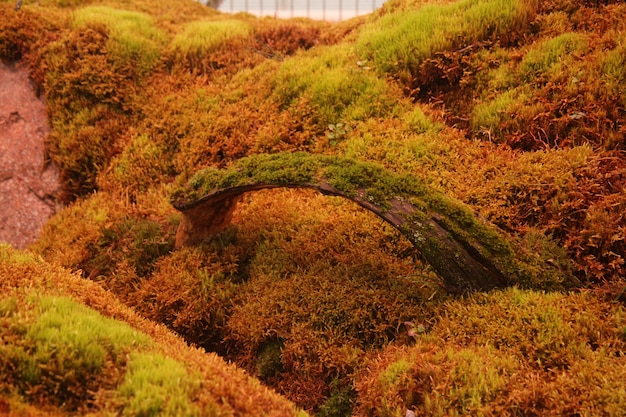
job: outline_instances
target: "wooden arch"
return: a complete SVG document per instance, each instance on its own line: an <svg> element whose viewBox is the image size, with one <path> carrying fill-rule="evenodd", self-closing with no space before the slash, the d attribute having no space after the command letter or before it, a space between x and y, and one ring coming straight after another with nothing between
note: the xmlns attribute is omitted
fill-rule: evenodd
<svg viewBox="0 0 626 417"><path fill-rule="evenodd" d="M286 154L258 155L241 159L228 169L209 168L197 174L184 186L172 194L172 205L183 214L176 237L176 247L197 244L223 230L229 223L237 203L243 194L261 189L285 187L314 189L325 195L347 198L375 214L397 229L415 246L422 256L444 280L448 290L455 293L498 288L516 283L524 269L523 262L517 256L511 242L499 230L476 217L467 207L424 185L414 178L392 173L375 164L359 162L351 159L298 153Z"/></svg>

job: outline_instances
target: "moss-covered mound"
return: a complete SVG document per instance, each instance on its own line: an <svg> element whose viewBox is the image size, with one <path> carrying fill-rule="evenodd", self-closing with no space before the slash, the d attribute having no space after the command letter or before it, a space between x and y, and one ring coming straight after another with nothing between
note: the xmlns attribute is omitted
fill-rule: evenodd
<svg viewBox="0 0 626 417"><path fill-rule="evenodd" d="M108 415L112 414L129 415L197 416L206 415L297 415L297 408L215 355L190 347L164 327L141 318L100 286L60 267L52 266L37 256L16 251L6 245L0 245L0 341L0 369L3 376L0 386L0 405L11 415L36 415L38 406L48 415Z"/></svg>
<svg viewBox="0 0 626 417"><path fill-rule="evenodd" d="M626 89L625 62L626 4L594 1L390 0L373 14L337 24L298 19L280 20L221 14L190 0L25 0L17 12L14 1L0 1L0 58L28 68L34 83L46 100L52 132L47 140L48 156L63 171L64 205L27 253L2 248L2 376L0 408L27 414L196 414L295 413L293 406L204 351L185 347L186 342L219 354L306 410L319 416L432 414L535 415L619 415L624 403L623 314L626 241ZM417 187L420 202L437 214L447 207L464 207L458 213L469 220L454 223L459 237L484 221L497 226L517 257L532 259L529 286L459 298L446 291L444 281L403 234L354 202L300 189L270 189L244 195L232 211L227 227L191 247L175 249L175 235L184 217L169 202L183 183L202 189L242 182L245 165L274 159L275 165L264 173L277 181L328 160L324 173L345 195L364 187L384 212L389 189L401 194ZM566 277L568 263L581 293L552 293ZM184 343L153 323L163 324L184 338ZM173 388L170 377L188 381Z"/></svg>
<svg viewBox="0 0 626 417"><path fill-rule="evenodd" d="M626 405L624 354L626 343L626 325L623 307L605 303L589 293L565 294L548 294L511 290L471 296L467 299L446 303L436 327L431 328L420 322L407 323L407 329L414 341L414 345L388 348L379 356L371 358L357 385L360 403L358 409L364 415L399 416L409 409L419 416L480 415L621 415Z"/></svg>

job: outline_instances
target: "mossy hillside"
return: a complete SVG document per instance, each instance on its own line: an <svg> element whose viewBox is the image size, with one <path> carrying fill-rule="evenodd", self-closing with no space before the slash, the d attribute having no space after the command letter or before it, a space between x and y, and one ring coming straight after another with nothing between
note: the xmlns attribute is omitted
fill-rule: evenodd
<svg viewBox="0 0 626 417"><path fill-rule="evenodd" d="M75 11L73 23L75 29L89 28L96 29L103 26L109 34L109 40L107 46L112 55L113 67L118 66L123 63L136 62L138 77L144 75L154 68L159 58L160 50L168 40L166 33L156 27L151 17L146 14L117 9L105 6L89 6Z"/></svg>
<svg viewBox="0 0 626 417"><path fill-rule="evenodd" d="M256 86L255 94L250 94L250 86L235 85L224 93L221 85L207 85L207 80L178 74L179 86L186 79L202 88L209 94L217 92L223 97L210 120L221 120L200 132L201 124L194 129L202 136L203 144L195 143L193 135L176 133L159 143L160 136L170 133L163 131L163 121L150 111L153 104L138 93L149 87L158 91L157 104L167 93L163 90L172 87L161 80L169 75L160 72L157 77L155 65L162 61L172 71L195 71L175 51L198 55L198 65L207 66L212 77L220 68L230 76L244 68L251 68L264 61L282 57L267 54L266 48L276 48L276 53L288 55L315 45L320 36L319 23L297 22L283 26L281 44L267 43L272 29L266 22L249 18L205 20L209 12L197 14L198 20L187 21L186 25L205 25L221 27L228 24L244 28L236 43L219 41L215 46L222 45L220 58L215 50L197 50L198 43L189 38L191 32L184 24L167 20L160 4L151 10L142 4L133 4L129 9L112 6L97 6L79 7L73 15L60 18L61 26L53 31L59 42L48 40L30 59L35 70L36 81L45 88L54 129L49 140L50 157L62 167L67 200L89 192L106 184L96 177L108 174L104 169L116 154L123 150L136 134L127 128L147 121L156 132L150 135L165 161L171 160L172 141L184 136L201 154L209 141L215 157L203 160L213 163L223 154L239 156L256 146L266 146L265 141L284 141L297 126L290 127L289 114L282 115L283 124L268 124L265 112L275 112L275 106L263 109L256 124L234 122L245 103L238 103L243 88L250 100L250 109L263 100L262 84ZM38 13L11 13L7 29L7 54L18 56L35 46L26 41L31 29L49 23ZM199 108L190 115L190 123L206 117ZM224 142L224 134L232 130L235 141ZM158 172L169 176L174 168L165 166ZM8 28L18 29L18 34L9 36ZM45 76L39 68L46 68ZM24 18L32 19L25 25Z"/></svg>
<svg viewBox="0 0 626 417"><path fill-rule="evenodd" d="M361 61L350 44L319 48L309 54L286 60L277 72L272 85L272 91L281 108L296 108L304 105L311 113L310 118L317 132L325 132L328 127L340 123L349 124L375 117L394 117L403 107L403 101L399 92L394 87L375 75L365 63Z"/></svg>
<svg viewBox="0 0 626 417"><path fill-rule="evenodd" d="M3 372L8 378L7 384L15 386L21 395L28 394L32 402L44 401L71 411L87 410L91 407L100 407L96 402L115 397L115 388L120 371L126 366L126 356L131 350L149 346L148 336L140 334L124 324L107 319L66 297L43 296L38 298L30 297L25 305L21 305L18 313L17 307L6 312L12 320L7 323L10 330L4 335L12 344L2 349L6 361ZM10 372L9 363L13 364L15 371ZM30 316L31 324L23 319Z"/></svg>
<svg viewBox="0 0 626 417"><path fill-rule="evenodd" d="M389 349L385 354L372 360L361 385L357 384L359 411L379 415L394 415L407 409L415 411L417 415L447 415L516 413L527 414L549 409L557 413L571 413L619 415L624 404L622 377L626 371L621 359L624 343L624 310L620 305L602 303L591 293L565 294L547 294L510 289L505 291L471 296L467 299L448 302L440 319L429 332L415 335L415 346Z"/></svg>
<svg viewBox="0 0 626 417"><path fill-rule="evenodd" d="M507 144L526 149L539 149L549 146L570 146L588 143L610 149L621 146L622 138L621 128L623 115L613 110L621 107L619 94L612 93L622 78L614 72L611 64L605 65L606 60L617 56L624 28L623 17L626 10L622 5L613 5L608 10L589 7L579 7L569 15L563 11L540 15L535 23L537 30L533 44L487 60L483 57L478 58L466 71L476 72L478 67L487 77L482 81L469 84L467 93L471 96L478 92L480 104L472 109L471 122L474 134L482 138L499 141L506 137Z"/></svg>
<svg viewBox="0 0 626 417"><path fill-rule="evenodd" d="M492 87L491 91L497 91L496 95L473 109L471 124L476 135L496 141L502 141L505 136L511 145L529 148L536 148L557 144L549 142L555 137L560 136L558 144L579 145L587 141L610 148L616 146L619 135L614 122L621 117L616 112L596 110L597 103L608 99L607 108L619 107L621 98L617 95L604 93L608 91L614 91L621 78L603 58L604 54L598 54L593 48L605 48L593 35L569 32L542 41L528 51L517 67L509 76L509 81ZM592 133L599 122L601 126L602 136ZM595 123L594 128L589 127L591 123Z"/></svg>
<svg viewBox="0 0 626 417"><path fill-rule="evenodd" d="M61 415L93 413L120 413L124 415L203 415L222 412L227 415L268 414L282 415L297 414L293 406L266 390L237 370L216 357L191 348L163 328L140 318L99 286L30 254L2 245L0 249L0 273L2 334L1 361L3 379L0 383L0 398L11 411L44 404L48 411ZM240 399L236 393L243 390L248 392ZM233 384L229 385L227 379L233 377Z"/></svg>
<svg viewBox="0 0 626 417"><path fill-rule="evenodd" d="M383 165L388 169L420 178L427 184L467 204L505 230L527 236L530 229L553 237L575 259L579 277L587 283L606 282L619 296L623 270L623 156L620 151L623 123L618 115L623 103L622 73L624 6L618 2L596 9L591 2L549 1L539 3L536 19L512 42L465 42L424 59L423 67L433 83L422 89L416 103L377 109L379 117L367 117L358 121L335 120L325 127L307 100L292 99L292 105L281 109L272 89L284 56L295 69L301 53L308 73L317 56L352 50L343 46L359 38L359 32L386 15L403 10L410 16L426 1L390 1L379 13L335 26L288 21L276 26L272 19L242 19L255 28L238 49L221 56L222 70L200 75L168 59L168 50L162 51L165 68L157 66L138 89L133 73L111 74L106 36L85 29L73 33L69 12L81 2L26 2L19 13L13 13L14 2L0 2L0 50L26 60L38 85L44 86L44 74L51 68L55 73L42 91L58 105L50 114L61 114L49 146L67 139L60 153L50 152L54 159L75 167L76 179L70 195L82 194L84 200L61 212L35 249L48 259L79 269L125 298L130 305L140 304L131 297L157 274L143 306L146 316L163 321L184 335L219 350L233 305L229 301L248 275L256 244L267 236L260 233L246 246L243 232L221 234L211 245L230 242L225 263L207 261L207 271L196 276L196 251L166 252L145 258L128 254L127 247L143 241L145 228L131 225L135 221L161 231L148 237L149 247L172 238L177 216L168 204L166 184L179 174L190 176L205 166L229 167L233 160L254 153L301 150L342 155ZM277 243L259 253L272 259L263 269L268 275L280 276L279 269L295 257L302 266L315 256L323 258L314 268L324 272L327 263L347 262L340 252L327 249L349 242L352 247L350 276L367 275L367 266L358 267L363 250L383 250L385 262L414 267L392 232L361 241L373 228L371 215L351 220L352 211L332 205L335 200L319 196L318 206L286 192L268 191L247 199L252 211L236 213L235 226L243 227L242 220L281 218L273 233ZM519 87L498 117L507 122L506 108L516 108L527 119L545 123L556 110L567 116L581 110L588 116L576 119L564 117L558 130L547 130L550 141L512 142L540 124L516 127L493 144L487 134L468 131L473 107L486 104L511 87ZM568 32L585 37L588 47L573 65L592 68L581 76L566 72L571 79L538 77L547 88L534 86L532 76L520 87L518 68L527 53ZM147 14L172 39L188 22L240 18L221 16L193 1L107 2L108 7ZM284 257L284 249L295 234L293 211L306 215L306 225L323 213L344 214L345 229L320 228ZM333 72L350 81L349 71L337 71L344 65L381 77L371 59L350 55L348 60L338 60ZM332 378L318 378L302 390L340 399L346 378L332 391ZM556 402L543 401L532 406L535 414L549 413ZM326 363L351 363L347 354L324 355ZM403 87L392 79L385 80L394 98ZM284 47L266 37L276 33L285 35ZM319 242L326 250L309 253L309 241ZM300 374L287 371L282 380L301 381ZM321 361L314 354L305 361L311 369ZM618 150L602 153L596 145L598 136L605 147ZM254 354L244 362L256 373ZM108 213L101 222L93 219L97 210ZM275 200L284 199L285 207L278 215ZM41 64L49 48L55 47L46 65ZM345 102L339 102L336 114L344 115ZM387 289L369 297L386 299ZM403 344L401 324L394 340ZM571 94L573 87L581 89L574 102ZM316 48L322 44L338 45L342 48ZM312 27L319 27L319 33L304 35ZM296 341L299 332L283 332ZM392 319L378 319L382 329ZM614 111L606 122L601 112ZM267 231L268 225L260 221L258 230ZM584 139L593 146L575 146ZM309 77L293 69L294 77ZM393 272L379 279L394 280ZM316 352L331 351L320 344ZM93 259L106 260L88 267ZM233 357L244 351L232 348ZM271 305L269 298L257 304ZM265 381L280 388L280 382Z"/></svg>
<svg viewBox="0 0 626 417"><path fill-rule="evenodd" d="M424 4L412 9L384 14L361 30L356 45L362 59L370 60L379 71L393 75L409 92L437 81L423 64L437 53L462 48L480 41L499 41L506 44L521 36L532 20L536 7L536 2L464 0L445 4Z"/></svg>

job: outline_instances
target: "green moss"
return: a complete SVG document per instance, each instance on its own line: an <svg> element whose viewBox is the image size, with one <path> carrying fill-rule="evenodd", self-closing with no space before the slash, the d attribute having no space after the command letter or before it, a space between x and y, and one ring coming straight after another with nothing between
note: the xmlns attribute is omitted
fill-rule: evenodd
<svg viewBox="0 0 626 417"><path fill-rule="evenodd" d="M9 297L11 298L0 299L0 317L10 317L18 311L18 305L17 298L13 297Z"/></svg>
<svg viewBox="0 0 626 417"><path fill-rule="evenodd" d="M208 21L194 21L183 25L181 32L176 35L172 41L171 46L178 59L197 60L209 54L223 45L228 41L235 38L246 37L252 30L251 25L242 20L228 19L230 20Z"/></svg>
<svg viewBox="0 0 626 417"><path fill-rule="evenodd" d="M136 62L141 75L146 74L155 66L160 56L160 50L167 40L165 33L160 29L156 27L151 17L143 13L118 9L106 6L88 6L75 11L74 18L74 24L76 28L87 27L97 29L103 27L110 33L110 39L108 45L109 49L118 65L124 66L131 62Z"/></svg>
<svg viewBox="0 0 626 417"><path fill-rule="evenodd" d="M111 354L118 360L124 360L121 356L130 347L150 345L149 339L144 335L124 324L104 317L68 298L43 296L41 299L35 300L38 318L25 336L35 344L36 355L43 364L52 354L59 361L57 365L61 367L83 372L94 372L103 366L107 354Z"/></svg>
<svg viewBox="0 0 626 417"><path fill-rule="evenodd" d="M619 40L619 45L605 55L601 62L601 74L608 97L619 102L623 105L626 105L626 36L622 36Z"/></svg>
<svg viewBox="0 0 626 417"><path fill-rule="evenodd" d="M352 405L354 400L355 394L353 387L342 382L338 379L334 379L330 384L330 395L321 406L316 416L319 417L347 417L352 415Z"/></svg>
<svg viewBox="0 0 626 417"><path fill-rule="evenodd" d="M256 360L256 368L257 376L262 380L266 380L270 378L275 377L283 370L281 359L281 351L283 347L283 343L279 340L270 340L263 345L259 350Z"/></svg>
<svg viewBox="0 0 626 417"><path fill-rule="evenodd" d="M471 117L471 126L473 131L481 138L496 142L503 140L503 123L515 120L520 115L515 111L528 102L528 97L524 92L519 89L510 89L498 95L492 100L484 102L474 107Z"/></svg>
<svg viewBox="0 0 626 417"><path fill-rule="evenodd" d="M287 59L281 66L275 76L272 87L274 98L282 108L291 108L304 105L308 108L313 121L322 132L330 125L345 124L370 118L393 115L397 108L403 105L401 97L394 87L386 83L372 72L357 64L358 60L350 46L340 45L317 49L305 54Z"/></svg>
<svg viewBox="0 0 626 417"><path fill-rule="evenodd" d="M588 49L588 43L587 36L579 33L566 33L543 42L530 50L526 55L520 64L519 71L523 80L527 82L535 82L545 80L548 75L561 73L567 70L568 65Z"/></svg>
<svg viewBox="0 0 626 417"><path fill-rule="evenodd" d="M67 297L31 295L25 306L22 302L20 313L9 319L9 332L2 332L12 343L2 348L2 353L13 365L7 368L5 364L1 364L8 380L14 382L22 394L35 398L45 398L52 403L70 410L76 410L84 406L83 402L88 400L100 386L109 388L116 383L111 376L111 366L124 366L127 353L134 348L152 346L149 338L123 323L106 318Z"/></svg>
<svg viewBox="0 0 626 417"><path fill-rule="evenodd" d="M411 111L406 113L403 118L411 132L417 134L422 134L428 132L438 132L442 130L444 126L440 123L434 121L424 113L423 109L418 106Z"/></svg>
<svg viewBox="0 0 626 417"><path fill-rule="evenodd" d="M356 45L362 59L371 60L377 69L383 72L392 74L411 86L416 84L415 79L419 74L421 64L436 53L467 45L478 40L494 39L509 33L519 31L529 24L536 4L532 2L512 1L463 0L445 4L427 4L411 9L385 14L361 30Z"/></svg>
<svg viewBox="0 0 626 417"><path fill-rule="evenodd" d="M396 386L400 380L409 370L411 368L411 364L405 359L401 359L397 361L390 364L379 376L379 381L383 389L389 389Z"/></svg>
<svg viewBox="0 0 626 417"><path fill-rule="evenodd" d="M424 395L424 411L433 415L443 415L450 411L448 407L453 407L452 414L464 415L471 414L481 415L488 408L488 404L497 398L498 394L505 391L508 379L514 374L518 367L514 358L501 355L488 346L481 350L470 349L450 349L439 354L440 358L434 359L444 362L450 361L455 364L450 371L449 379L443 392L436 392Z"/></svg>
<svg viewBox="0 0 626 417"><path fill-rule="evenodd" d="M130 356L127 372L123 382L118 389L119 395L124 398L125 404L122 414L126 416L201 416L201 411L192 401L194 393L199 389L201 379L188 371L182 363L155 353L134 353Z"/></svg>

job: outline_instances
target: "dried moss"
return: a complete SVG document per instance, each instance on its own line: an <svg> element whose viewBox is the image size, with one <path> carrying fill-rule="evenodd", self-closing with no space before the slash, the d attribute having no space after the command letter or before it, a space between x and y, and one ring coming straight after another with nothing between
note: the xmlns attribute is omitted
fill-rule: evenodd
<svg viewBox="0 0 626 417"><path fill-rule="evenodd" d="M510 289L505 291L473 296L469 300L449 302L441 319L428 334L419 337L413 347L387 349L386 354L368 364L373 373L365 370L358 383L360 411L377 415L395 415L409 409L420 415L498 414L502 413L541 414L548 412L565 413L614 414L623 404L623 385L620 381L625 371L615 353L623 349L618 333L623 319L623 310L618 306L609 306L596 300L592 294L547 294Z"/></svg>
<svg viewBox="0 0 626 417"><path fill-rule="evenodd" d="M98 285L26 252L19 252L6 245L0 245L0 315L1 325L0 367L3 377L0 383L3 404L10 413L25 409L61 415L75 414L172 415L210 415L216 413L247 415L269 414L298 415L294 406L263 388L240 371L216 357L188 346L172 333L138 316Z"/></svg>
<svg viewBox="0 0 626 417"><path fill-rule="evenodd" d="M204 166L215 168L211 182L198 176L184 194L190 201L211 191L201 187L246 184L244 171L281 184L324 177L347 194L357 195L386 209L389 195L407 192L417 221L435 211L446 229L484 251L515 259L500 266L518 277L520 286L553 290L561 287L575 260L576 275L584 284L610 286L615 301L623 298L624 230L624 42L626 7L619 2L596 8L592 1L556 0L541 2L391 0L373 15L334 25L299 20L279 21L242 16L226 17L196 2L175 0L112 0L105 7L72 0L26 1L17 14L12 1L0 2L0 55L5 59L20 59L47 98L53 131L49 139L49 155L62 166L68 199L82 198L52 219L34 251L100 282L152 320L166 324L192 342L226 354L254 374L256 352L269 339L281 337L280 371L267 380L278 391L323 414L345 414L354 397L348 388L355 382L364 414L405 414L407 409L430 414L620 414L624 407L622 356L625 325L616 322L616 339L602 326L623 313L605 309L604 294L555 296L521 292L519 303L496 301L501 293L470 299L441 307L455 312L437 328L431 308L442 300L441 280L422 268L404 237L346 202L293 190L260 192L240 203L233 226L195 249L169 253L178 216L167 203L167 186L177 174L185 181ZM259 414L259 408L282 415L295 412L282 400L253 388L235 372L223 383L225 372L212 355L190 352L165 337L168 354L196 357L193 367L204 371L203 390L195 392L206 412ZM20 276L22 289L64 274L24 253L0 253L3 291ZM243 32L215 42L209 50L191 42L188 27L226 20ZM0 303L0 319L14 322L16 336L34 319L23 305L24 295L17 290ZM308 150L320 159L245 160L241 169L234 161L252 154ZM377 377L403 360L410 366L380 387ZM404 335L403 320L427 323L419 337ZM91 292L81 300L104 309L111 301ZM76 294L87 281L46 285ZM482 226L481 215L506 231L507 239ZM357 371L366 356L378 357L371 362L372 378ZM591 311L584 319L563 311ZM388 342L421 346L392 349ZM433 254L441 244L430 238ZM22 401L13 395L9 407ZM36 406L21 405L27 414Z"/></svg>

